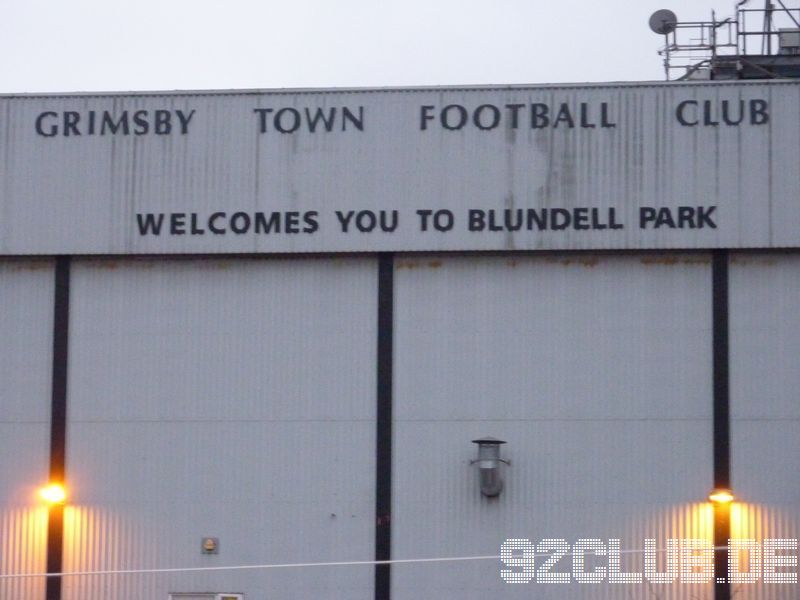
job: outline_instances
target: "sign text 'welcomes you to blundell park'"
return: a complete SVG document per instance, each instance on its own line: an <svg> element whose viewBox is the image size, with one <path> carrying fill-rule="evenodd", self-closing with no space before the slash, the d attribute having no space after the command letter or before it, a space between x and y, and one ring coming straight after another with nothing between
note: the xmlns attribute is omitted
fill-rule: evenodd
<svg viewBox="0 0 800 600"><path fill-rule="evenodd" d="M800 246L800 82L709 82L687 83L450 88L0 96L0 254L154 254L609 249L776 248Z"/></svg>

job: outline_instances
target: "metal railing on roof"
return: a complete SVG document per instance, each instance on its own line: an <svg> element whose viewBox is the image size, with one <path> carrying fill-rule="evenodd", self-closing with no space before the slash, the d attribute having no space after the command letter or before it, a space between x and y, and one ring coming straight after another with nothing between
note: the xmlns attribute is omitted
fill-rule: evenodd
<svg viewBox="0 0 800 600"><path fill-rule="evenodd" d="M741 62L757 70L761 68L752 59L757 56L786 55L800 54L800 43L796 51L787 52L787 46L781 42L789 39L787 35L796 34L800 40L800 7L787 7L783 0L776 0L777 5L768 0L763 8L743 8L748 0L743 0L736 5L735 15L718 21L713 10L710 21L676 21L663 26L664 45L658 52L664 59L666 80L680 79L711 78L714 70L718 65ZM775 75L765 70L765 75Z"/></svg>

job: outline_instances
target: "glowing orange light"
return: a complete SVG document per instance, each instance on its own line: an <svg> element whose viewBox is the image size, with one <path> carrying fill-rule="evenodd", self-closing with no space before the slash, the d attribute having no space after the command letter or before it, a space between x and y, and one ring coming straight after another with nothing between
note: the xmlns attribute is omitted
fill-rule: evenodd
<svg viewBox="0 0 800 600"><path fill-rule="evenodd" d="M716 489L711 492L708 498L712 502L719 504L726 504L731 502L735 499L731 491L726 489Z"/></svg>
<svg viewBox="0 0 800 600"><path fill-rule="evenodd" d="M42 499L51 504L59 504L64 502L66 498L66 491L62 485L55 483L46 486L40 489L39 494Z"/></svg>

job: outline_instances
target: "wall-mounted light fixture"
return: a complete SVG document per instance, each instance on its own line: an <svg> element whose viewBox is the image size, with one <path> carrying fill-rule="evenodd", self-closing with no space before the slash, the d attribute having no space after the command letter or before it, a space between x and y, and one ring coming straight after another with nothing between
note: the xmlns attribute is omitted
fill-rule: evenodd
<svg viewBox="0 0 800 600"><path fill-rule="evenodd" d="M56 483L51 483L39 490L39 496L45 501L52 505L65 503L66 498L66 491L62 484Z"/></svg>
<svg viewBox="0 0 800 600"><path fill-rule="evenodd" d="M734 496L730 489L717 488L713 490L709 495L708 499L712 502L716 504L726 504L730 503L734 500Z"/></svg>
<svg viewBox="0 0 800 600"><path fill-rule="evenodd" d="M503 479L502 475L501 464L510 465L510 461L500 458L500 446L506 442L489 436L471 441L478 445L478 457L470 463L478 466L480 490L482 494L488 497L494 497L499 495L503 488Z"/></svg>

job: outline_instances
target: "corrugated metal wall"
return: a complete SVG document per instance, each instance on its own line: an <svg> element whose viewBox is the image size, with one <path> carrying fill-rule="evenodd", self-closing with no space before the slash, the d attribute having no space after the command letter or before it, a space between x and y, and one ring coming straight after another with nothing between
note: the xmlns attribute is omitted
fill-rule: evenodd
<svg viewBox="0 0 800 600"><path fill-rule="evenodd" d="M65 571L370 560L375 553L377 262L373 257L328 258L73 260L71 284L67 477L72 494L65 511ZM712 305L710 257L705 253L527 255L412 255L396 257L394 288L394 384L392 552L395 559L496 554L505 538L622 538L624 571L641 571L644 538L712 537L713 514L704 499L712 483ZM740 501L731 508L733 536L800 538L800 485L792 471L799 453L800 258L798 254L735 253L730 264L730 350L733 486ZM0 264L3 408L0 420L0 573L44 572L46 513L34 497L36 487L47 479L54 270L50 261L7 261ZM64 600L165 600L169 592L244 592L247 598L373 598L372 566L68 577L64 583ZM392 569L392 598L484 599L488 597L549 599L642 597L711 599L711 586L504 584L499 563L492 560L461 563L397 564ZM507 440L506 490L491 501L478 492L471 440L486 434ZM0 599L43 599L43 580L0 580ZM736 599L794 599L797 587L772 584L736 588ZM201 555L202 536L219 537L219 555ZM570 571L569 559L555 570Z"/></svg>
<svg viewBox="0 0 800 600"><path fill-rule="evenodd" d="M166 254L282 252L322 252L648 249L798 246L800 137L800 85L797 80L772 80L455 88L58 95L0 96L0 177L4 186L0 247L2 254ZM608 226L607 209L614 208L622 229L579 227L490 231L469 230L467 209L502 210L596 207ZM319 231L300 234L232 232L227 219L237 211L318 211ZM718 227L639 227L639 207L718 206L713 219ZM398 210L400 225L393 232L345 233L334 211ZM136 114L152 121L156 110L172 114L172 134L136 133L114 135L103 126L104 115L113 120L133 119ZM276 131L274 120L284 108L297 114L338 111L329 132L320 125L312 132L307 116L293 134ZM140 235L135 214L178 213L177 235L169 234L169 215L161 235ZM422 229L417 209L452 210L457 224L445 233ZM704 108L719 121L723 103L728 103L738 126L703 126ZM748 108L753 101L766 103L770 119L756 125ZM481 105L497 112L497 122L484 129L476 125ZM362 129L341 121L344 107L364 116ZM682 125L675 114L683 101L693 103L685 114L696 126ZM178 131L177 111L193 116L185 134ZM227 232L213 235L209 218L219 211L227 214L216 223ZM464 111L464 123L451 109L446 128L441 114L449 105ZM263 133L256 110L272 110ZM80 120L72 133L65 131L65 114ZM548 110L547 127L532 110ZM568 118L554 125L562 106ZM192 234L192 213L202 234Z"/></svg>
<svg viewBox="0 0 800 600"><path fill-rule="evenodd" d="M37 488L48 481L49 459L50 390L52 360L53 304L53 262L20 260L0 262L0 342L3 352L0 368L0 574L41 573L45 571L45 549L47 526L47 512L36 499ZM41 598L44 592L44 578L0 579L0 598L14 599Z"/></svg>
<svg viewBox="0 0 800 600"><path fill-rule="evenodd" d="M732 533L740 537L761 540L765 538L800 538L800 479L797 475L797 465L800 458L800 363L800 254L733 254L730 272L731 392L732 477L734 487L743 504L733 509L732 516ZM798 597L797 585L762 584L738 586L736 599L793 599Z"/></svg>
<svg viewBox="0 0 800 600"><path fill-rule="evenodd" d="M711 533L693 504L705 497L712 479L711 446L710 260L708 256L569 256L543 257L408 258L400 261L397 268L394 553L396 557L491 555L506 538L548 539L621 538L628 549L643 548L644 538ZM440 565L399 565L395 571L393 599L432 597L449 599L623 597L642 586L507 584L500 579L497 562ZM505 491L494 501L481 497L470 461L476 454L471 440L486 434L508 441L502 450L511 459ZM687 594L686 586L663 586L664 594ZM567 558L556 570L569 572L571 565ZM640 556L625 566L628 571L642 562ZM708 590L690 590L706 599Z"/></svg>
<svg viewBox="0 0 800 600"><path fill-rule="evenodd" d="M68 466L74 494L65 537L67 570L212 566L370 559L373 553L375 445L375 262L359 259L305 260L82 262L73 265L70 352ZM219 572L174 575L72 578L66 582L64 599L138 600L167 597L167 592L245 592L248 598L364 598L372 595L372 569L364 568ZM219 555L201 556L201 536L219 537Z"/></svg>

